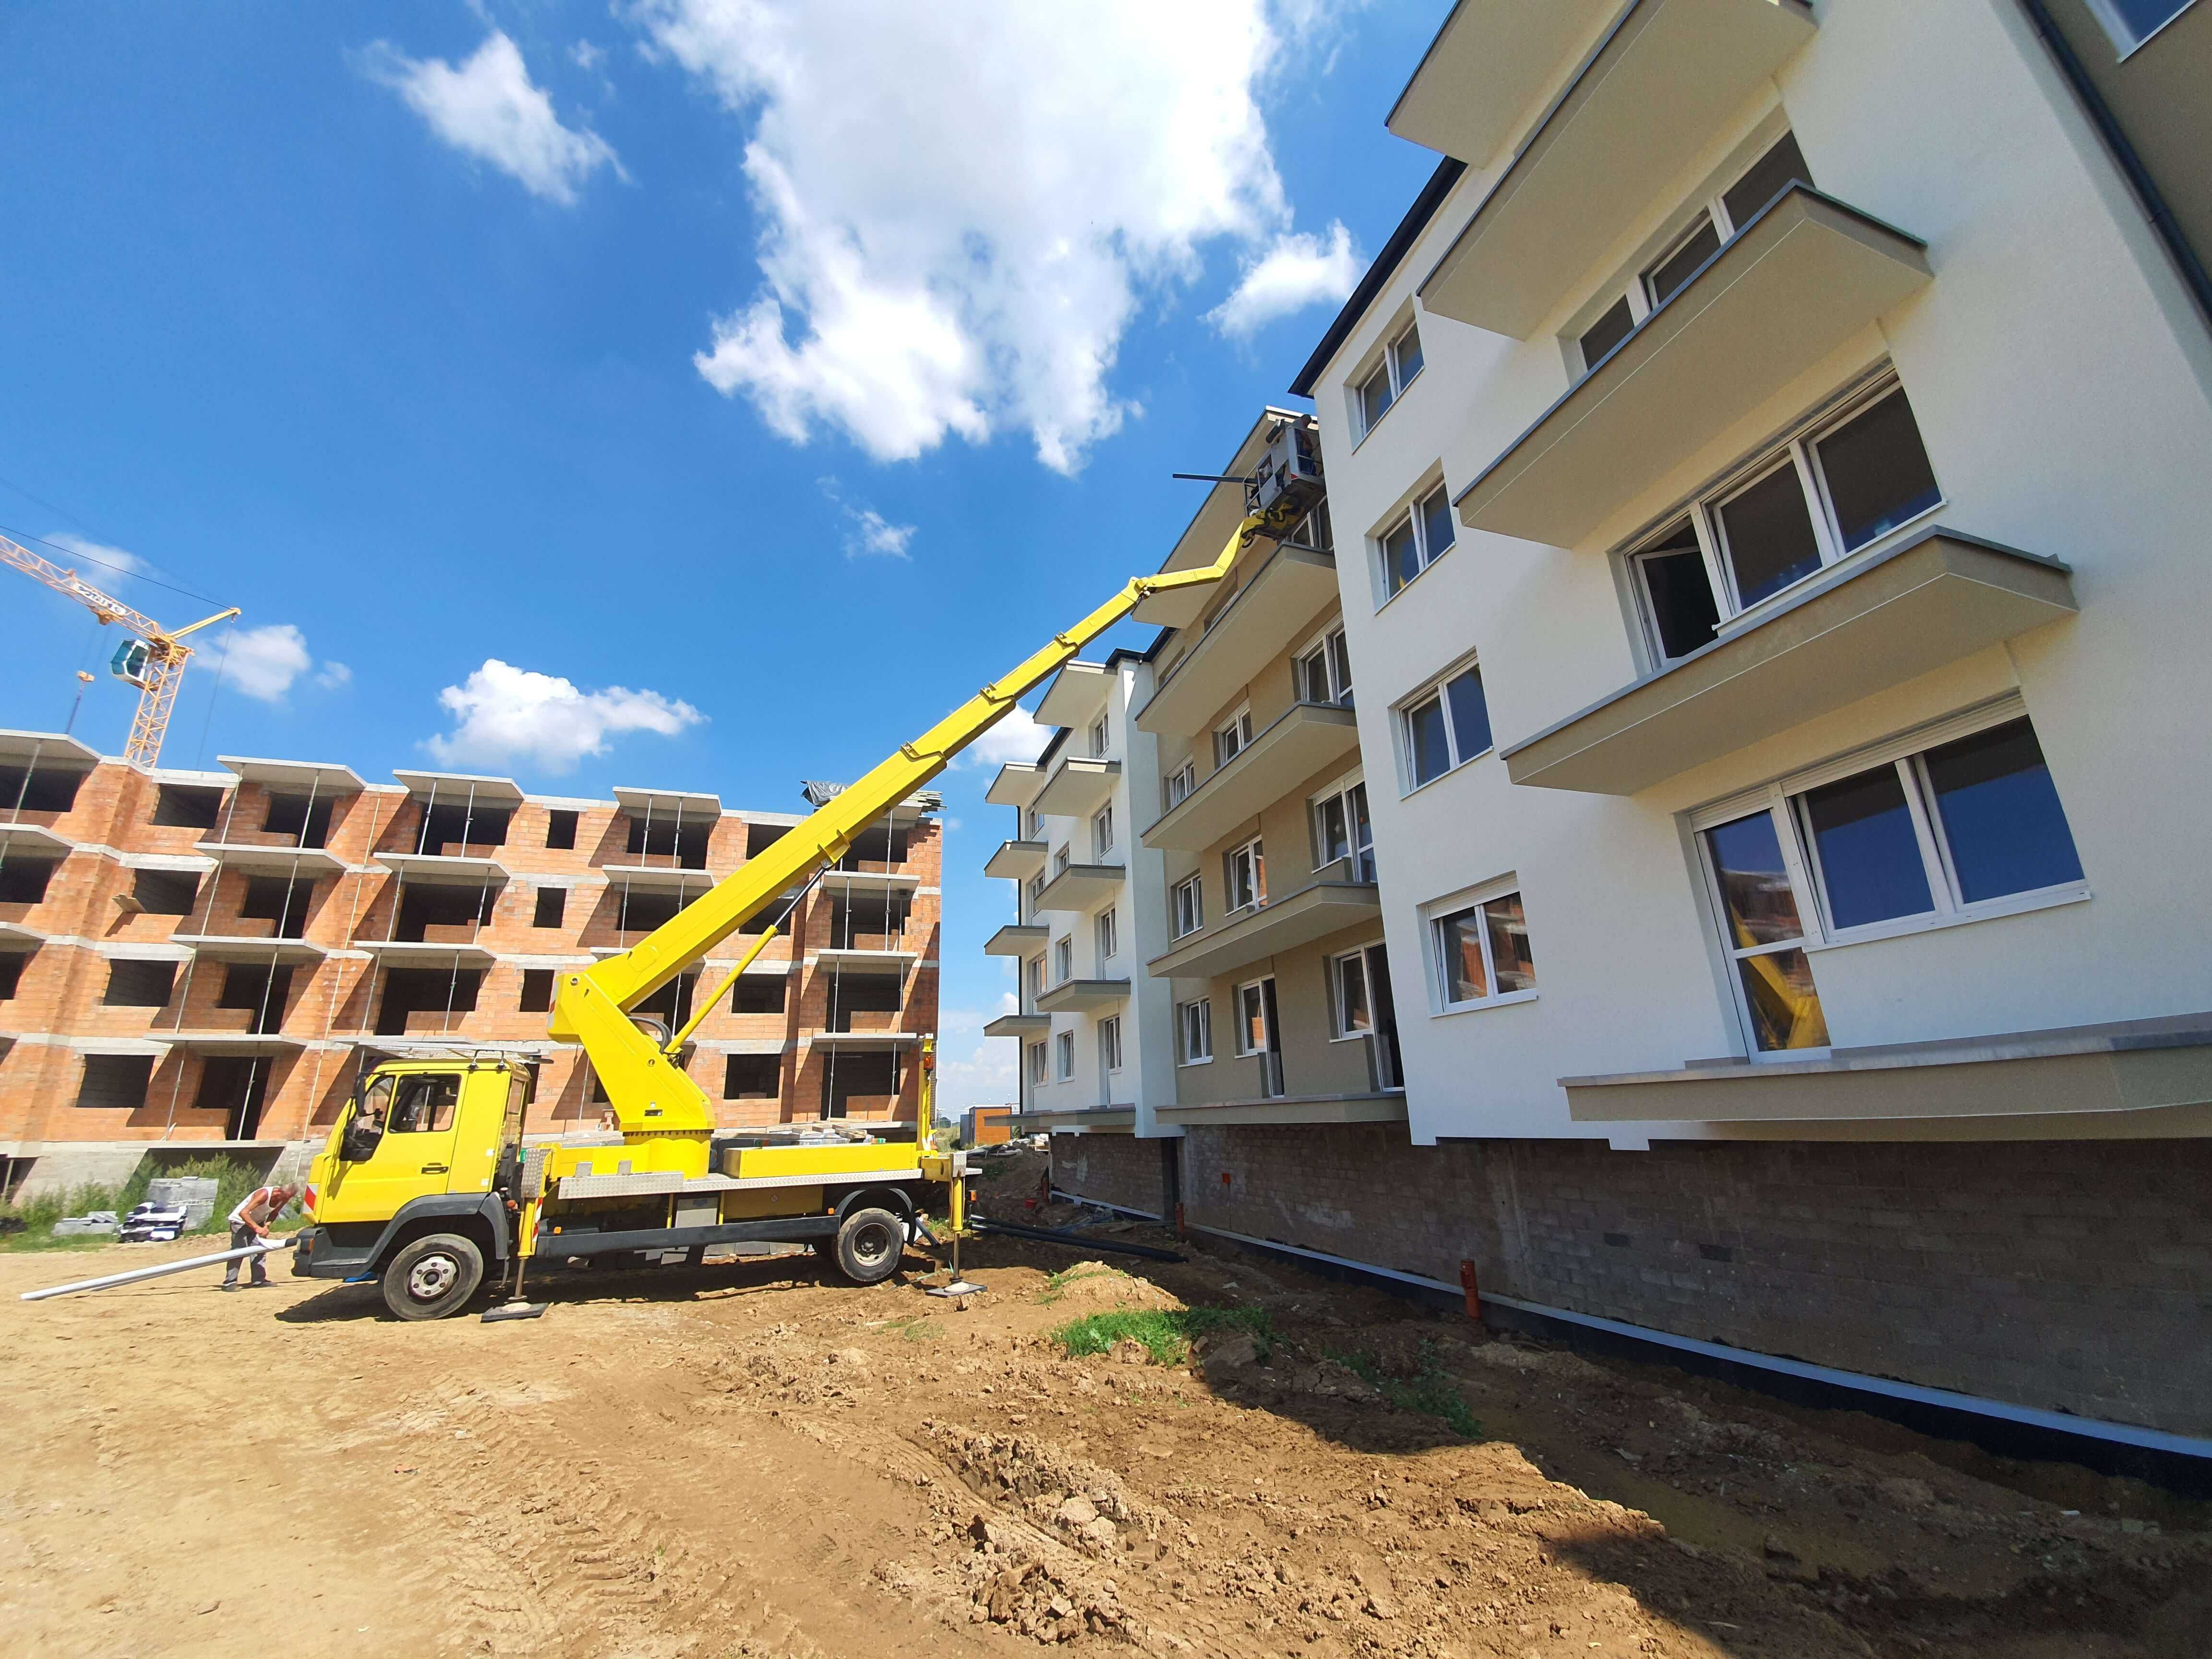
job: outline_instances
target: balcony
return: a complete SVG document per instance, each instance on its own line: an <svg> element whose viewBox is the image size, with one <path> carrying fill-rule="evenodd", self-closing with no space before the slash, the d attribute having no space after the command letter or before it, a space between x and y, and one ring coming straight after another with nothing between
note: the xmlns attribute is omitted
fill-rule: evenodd
<svg viewBox="0 0 2212 1659"><path fill-rule="evenodd" d="M1357 757L1358 745L1356 720L1350 708L1300 702L1273 720L1226 765L1214 772L1143 833L1141 839L1149 848L1200 851L1218 842L1262 810L1306 783L1318 773Z"/></svg>
<svg viewBox="0 0 2212 1659"><path fill-rule="evenodd" d="M1042 1036L1049 1032L1052 1023L1049 1015L1040 1013L1012 1013L1000 1016L987 1024L982 1033L988 1037L1007 1037L1024 1038Z"/></svg>
<svg viewBox="0 0 2212 1659"><path fill-rule="evenodd" d="M232 1056L274 1056L300 1052L308 1046L305 1040L274 1033L258 1033L242 1030L164 1030L158 1033L161 1039L194 1053Z"/></svg>
<svg viewBox="0 0 2212 1659"><path fill-rule="evenodd" d="M1923 1125L1948 1120L1951 1135L1965 1139L2104 1138L2200 1132L2160 1123L2181 1114L2196 1117L2212 1099L2212 1012L2177 1017L1917 1043L1835 1048L1824 1059L1698 1062L1671 1071L1561 1078L1573 1120L1582 1122L1717 1122L1769 1126L1766 1134L1790 1133L1779 1126L1844 1121Z"/></svg>
<svg viewBox="0 0 2212 1659"><path fill-rule="evenodd" d="M1625 797L1796 725L2076 612L2067 566L1936 527L1864 562L1836 567L1784 606L1503 753L1512 782Z"/></svg>
<svg viewBox="0 0 2212 1659"><path fill-rule="evenodd" d="M833 868L823 872L819 882L823 892L848 896L858 893L915 892L920 885L919 875L910 872L885 869L854 869Z"/></svg>
<svg viewBox="0 0 2212 1659"><path fill-rule="evenodd" d="M1534 6L1522 0L1461 0L1441 27L1388 118L1386 125L1395 136L1480 167L1516 135L1520 118L1550 81L1559 64L1596 28L1619 0L1551 0Z"/></svg>
<svg viewBox="0 0 2212 1659"><path fill-rule="evenodd" d="M365 781L348 766L333 763L317 763L225 756L217 757L221 764L244 781L257 783L269 788L312 795L318 798L358 794L367 787Z"/></svg>
<svg viewBox="0 0 2212 1659"><path fill-rule="evenodd" d="M1117 761L1071 757L1060 762L1034 795L1031 805L1042 815L1086 818L1108 804L1120 777L1122 764Z"/></svg>
<svg viewBox="0 0 2212 1659"><path fill-rule="evenodd" d="M0 950L18 952L33 951L46 941L46 934L17 923L0 921Z"/></svg>
<svg viewBox="0 0 2212 1659"><path fill-rule="evenodd" d="M179 933L171 935L170 944L187 947L199 958L205 961L258 964L296 964L320 961L329 954L326 946L301 938L275 938L273 923L262 924L271 931L259 934L246 931L221 933ZM240 925L250 929L252 922Z"/></svg>
<svg viewBox="0 0 2212 1659"><path fill-rule="evenodd" d="M1115 672L1103 665L1073 659L1062 667L1050 683L1035 715L1039 724L1054 727L1086 728L1103 706L1115 678Z"/></svg>
<svg viewBox="0 0 2212 1659"><path fill-rule="evenodd" d="M1133 1104L1061 1108L1038 1107L1016 1115L1011 1121L1016 1133L1063 1132L1131 1132L1135 1127L1136 1110Z"/></svg>
<svg viewBox="0 0 2212 1659"><path fill-rule="evenodd" d="M831 1050L844 1052L891 1052L912 1047L921 1042L921 1033L885 1030L825 1030L814 1033L808 1040L814 1048L826 1052Z"/></svg>
<svg viewBox="0 0 2212 1659"><path fill-rule="evenodd" d="M354 941L355 947L368 952L379 966L400 968L480 969L490 967L495 960L493 952L477 944L427 939L418 941L358 939ZM301 941L283 941L287 945L296 945Z"/></svg>
<svg viewBox="0 0 2212 1659"><path fill-rule="evenodd" d="M1339 1095L1267 1097L1224 1102L1164 1104L1155 1108L1155 1117L1161 1125L1194 1127L1224 1125L1297 1125L1407 1122L1408 1115L1403 1090Z"/></svg>
<svg viewBox="0 0 2212 1659"><path fill-rule="evenodd" d="M1147 973L1154 978L1208 979L1352 927L1376 922L1381 915L1376 884L1325 878L1270 902L1239 911L1183 939L1171 950L1147 963Z"/></svg>
<svg viewBox="0 0 2212 1659"><path fill-rule="evenodd" d="M991 805L1020 808L1030 805L1041 778L1041 769L1033 763L1009 763L1001 767L986 792L985 799Z"/></svg>
<svg viewBox="0 0 2212 1659"><path fill-rule="evenodd" d="M896 942L898 935L883 936L886 942L878 945L848 945L823 948L808 954L821 967L855 970L889 970L902 973L919 958L919 952Z"/></svg>
<svg viewBox="0 0 2212 1659"><path fill-rule="evenodd" d="M59 859L75 849L76 843L51 829L26 820L0 823L0 859L8 856Z"/></svg>
<svg viewBox="0 0 2212 1659"><path fill-rule="evenodd" d="M1028 840L1010 840L1001 843L984 866L984 873L989 878L1020 880L1042 873L1045 866L1048 850L1045 842Z"/></svg>
<svg viewBox="0 0 2212 1659"><path fill-rule="evenodd" d="M713 888L721 878L703 868L662 865L623 864L599 866L599 871L613 887L696 897Z"/></svg>
<svg viewBox="0 0 2212 1659"><path fill-rule="evenodd" d="M1726 121L1815 31L1810 9L1797 0L1644 0L1628 9L1529 137L1419 290L1427 309L1497 333L1528 339ZM1480 78L1472 48L1460 51L1462 79ZM1510 56L1486 65L1492 76L1511 71ZM1456 15L1446 34L1465 33L1467 20Z"/></svg>
<svg viewBox="0 0 2212 1659"><path fill-rule="evenodd" d="M374 854L375 860L408 881L427 884L477 887L504 885L510 878L509 871L496 859L488 856L469 856L387 851Z"/></svg>
<svg viewBox="0 0 2212 1659"><path fill-rule="evenodd" d="M349 869L344 861L325 849L292 845L208 842L196 844L195 851L218 861L225 868L249 874L310 879L342 875Z"/></svg>
<svg viewBox="0 0 2212 1659"><path fill-rule="evenodd" d="M1158 734L1184 735L1199 732L1291 643L1293 636L1338 597L1335 562L1330 555L1294 545L1279 545L1166 676L1133 719L1140 729Z"/></svg>
<svg viewBox="0 0 2212 1659"><path fill-rule="evenodd" d="M1123 884L1126 871L1121 864L1069 864L1043 886L1034 907L1039 911L1081 912L1115 896Z"/></svg>
<svg viewBox="0 0 2212 1659"><path fill-rule="evenodd" d="M1922 243L1800 184L1777 198L1547 412L1455 501L1462 521L1469 527L1562 547L1575 546L1632 497L1686 463L1791 381L1918 290L1930 277Z"/></svg>
<svg viewBox="0 0 2212 1659"><path fill-rule="evenodd" d="M1115 1006L1127 1000L1131 983L1127 978L1106 979L1070 978L1043 992L1034 1000L1036 1012L1042 1014L1088 1012Z"/></svg>
<svg viewBox="0 0 2212 1659"><path fill-rule="evenodd" d="M1042 924L1008 924L1000 927L986 942L983 948L985 954L1018 957L1026 957L1042 950L1048 942L1049 930Z"/></svg>

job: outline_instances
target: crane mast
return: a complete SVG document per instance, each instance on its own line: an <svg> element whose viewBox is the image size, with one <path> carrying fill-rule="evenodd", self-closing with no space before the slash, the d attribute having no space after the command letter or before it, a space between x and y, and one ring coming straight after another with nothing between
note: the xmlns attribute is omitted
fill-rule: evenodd
<svg viewBox="0 0 2212 1659"><path fill-rule="evenodd" d="M125 760L148 767L156 765L191 648L181 642L185 635L241 614L234 606L181 629L169 629L64 568L4 537L0 537L0 560L88 608L101 625L121 622L137 639L117 655L113 672L142 691L125 749Z"/></svg>

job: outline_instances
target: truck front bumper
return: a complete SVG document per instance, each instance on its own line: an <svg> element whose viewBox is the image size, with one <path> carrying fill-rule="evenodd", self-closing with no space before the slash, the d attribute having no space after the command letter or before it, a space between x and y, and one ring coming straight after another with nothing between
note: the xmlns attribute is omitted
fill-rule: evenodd
<svg viewBox="0 0 2212 1659"><path fill-rule="evenodd" d="M292 1273L296 1277L344 1279L357 1277L370 1271L374 1252L374 1244L361 1249L349 1249L338 1245L325 1229L311 1227L300 1231L295 1237Z"/></svg>

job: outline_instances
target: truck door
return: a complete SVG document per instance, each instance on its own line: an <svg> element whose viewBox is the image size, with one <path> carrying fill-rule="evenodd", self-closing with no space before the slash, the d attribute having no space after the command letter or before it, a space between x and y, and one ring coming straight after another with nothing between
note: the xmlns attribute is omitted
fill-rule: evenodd
<svg viewBox="0 0 2212 1659"><path fill-rule="evenodd" d="M319 1223L387 1220L412 1197L447 1193L455 1157L457 1119L462 1076L458 1073L384 1074L373 1079L356 1109L361 1120L382 1125L373 1152L364 1159L340 1162L336 1177L317 1208Z"/></svg>

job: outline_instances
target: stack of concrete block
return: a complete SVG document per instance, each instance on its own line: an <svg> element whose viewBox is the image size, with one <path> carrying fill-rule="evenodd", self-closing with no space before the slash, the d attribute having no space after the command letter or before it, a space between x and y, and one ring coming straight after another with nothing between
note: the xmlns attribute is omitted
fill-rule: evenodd
<svg viewBox="0 0 2212 1659"><path fill-rule="evenodd" d="M213 1214L216 1202L219 1182L214 1177L177 1176L149 1180L147 1189L147 1200L160 1206L181 1207L185 1212L186 1231L200 1226Z"/></svg>

